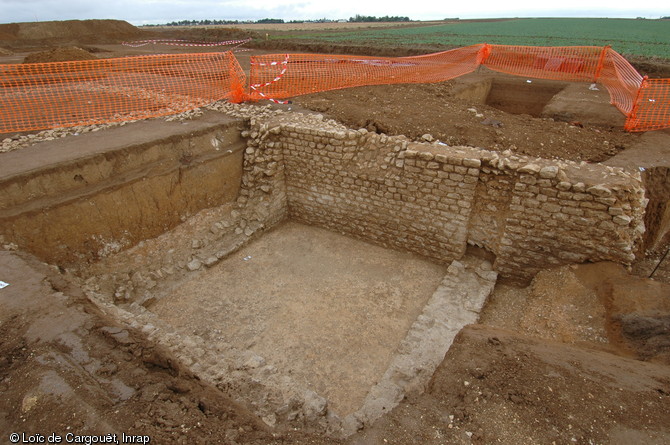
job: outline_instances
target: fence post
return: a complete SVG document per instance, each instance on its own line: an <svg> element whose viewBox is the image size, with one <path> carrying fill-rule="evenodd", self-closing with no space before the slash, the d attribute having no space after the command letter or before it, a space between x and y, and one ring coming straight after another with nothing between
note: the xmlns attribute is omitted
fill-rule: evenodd
<svg viewBox="0 0 670 445"><path fill-rule="evenodd" d="M611 45L608 45L604 46L601 52L593 81L593 83L596 83L600 76L604 65L605 58L609 49L611 48Z"/></svg>
<svg viewBox="0 0 670 445"><path fill-rule="evenodd" d="M633 101L633 106L630 112L627 116L624 128L626 131L630 131L634 130L637 125L637 122L633 122L636 120L636 116L639 106L640 102L640 98L642 90L647 87L648 76L644 76L640 85L637 91L634 102Z"/></svg>
<svg viewBox="0 0 670 445"><path fill-rule="evenodd" d="M477 57L477 63L478 67L484 64L491 52L491 45L484 43L478 52Z"/></svg>
<svg viewBox="0 0 670 445"><path fill-rule="evenodd" d="M230 77L230 94L229 99L231 103L241 103L248 100L248 94L244 84L245 80L243 72L236 58L230 50L228 53L229 70L228 74Z"/></svg>

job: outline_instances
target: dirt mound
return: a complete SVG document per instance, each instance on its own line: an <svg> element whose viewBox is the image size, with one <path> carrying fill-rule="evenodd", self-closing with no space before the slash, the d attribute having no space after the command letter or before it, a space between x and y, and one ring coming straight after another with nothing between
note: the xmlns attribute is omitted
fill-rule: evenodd
<svg viewBox="0 0 670 445"><path fill-rule="evenodd" d="M619 341L630 350L637 359L670 365L670 298L670 285L659 281L630 276L622 266L611 263L583 264L575 269L575 273L582 282L593 289L604 304L607 315L610 337Z"/></svg>
<svg viewBox="0 0 670 445"><path fill-rule="evenodd" d="M352 439L352 444L385 443L391 437L395 444L421 443L426 444L555 443L667 443L669 437L667 408L670 372L667 367L656 364L639 362L599 351L546 341L482 325L470 325L460 332L445 359L436 372L426 393L405 400L388 415Z"/></svg>
<svg viewBox="0 0 670 445"><path fill-rule="evenodd" d="M62 47L30 54L26 56L23 63L37 63L58 62L84 60L93 60L98 58L85 50L77 47Z"/></svg>
<svg viewBox="0 0 670 445"><path fill-rule="evenodd" d="M178 39L193 40L209 42L217 42L227 40L252 38L255 39L260 39L260 34L256 32L235 28L198 28L200 27L188 28L163 27L161 28L154 28L149 31L143 31L157 38L166 39Z"/></svg>
<svg viewBox="0 0 670 445"><path fill-rule="evenodd" d="M6 41L12 44L31 44L43 42L48 40L51 44L73 41L93 43L114 42L135 38L143 35L142 31L125 21L117 20L70 20L66 21L55 21L0 24L0 41Z"/></svg>
<svg viewBox="0 0 670 445"><path fill-rule="evenodd" d="M622 126L593 126L580 123L559 122L552 118L534 117L528 114L514 114L463 96L459 97L458 86L471 79L484 81L485 76L472 74L460 79L432 84L377 85L329 91L296 97L293 102L301 107L318 112L354 128L365 128L370 131L395 135L405 135L413 139L420 139L425 133L451 146L462 145L478 146L499 151L510 150L515 153L532 156L601 162L627 148L637 140L635 136L624 132ZM511 80L527 85L525 78ZM577 109L573 117L575 121L581 120ZM539 86L544 82L534 80L533 87ZM584 84L581 90L588 91L588 85ZM504 91L508 87L504 86L498 90Z"/></svg>
<svg viewBox="0 0 670 445"><path fill-rule="evenodd" d="M651 78L670 78L670 61L666 59L655 57L646 57L631 55L625 55L626 58L641 75Z"/></svg>

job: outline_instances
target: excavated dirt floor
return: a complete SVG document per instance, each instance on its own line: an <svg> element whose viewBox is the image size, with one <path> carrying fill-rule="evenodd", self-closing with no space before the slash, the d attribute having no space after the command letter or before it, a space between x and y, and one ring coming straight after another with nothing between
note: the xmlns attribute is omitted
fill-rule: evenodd
<svg viewBox="0 0 670 445"><path fill-rule="evenodd" d="M205 272L180 284L149 308L162 319L183 331L201 336L214 349L219 340L253 352L256 366L267 364L288 373L297 381L328 399L330 408L343 417L359 408L369 389L383 374L400 342L445 274L445 267L431 263L417 256L393 251L359 241L321 229L287 221Z"/></svg>

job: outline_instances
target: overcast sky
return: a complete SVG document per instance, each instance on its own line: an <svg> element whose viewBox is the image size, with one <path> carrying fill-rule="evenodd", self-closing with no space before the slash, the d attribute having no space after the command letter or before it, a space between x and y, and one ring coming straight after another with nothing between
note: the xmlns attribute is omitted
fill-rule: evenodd
<svg viewBox="0 0 670 445"><path fill-rule="evenodd" d="M480 0L459 2L452 5L442 0L419 0L396 2L385 0L338 0L334 1L322 0L110 0L106 1L84 0L0 0L0 23L78 19L121 19L136 25L147 24L158 24L185 19L209 19L254 20L265 18L298 19L347 19L357 14L380 16L407 16L414 20L427 20L457 17L464 18L521 17L634 17L657 18L670 15L670 0L648 0L635 2L615 0L563 0L553 1L509 0Z"/></svg>

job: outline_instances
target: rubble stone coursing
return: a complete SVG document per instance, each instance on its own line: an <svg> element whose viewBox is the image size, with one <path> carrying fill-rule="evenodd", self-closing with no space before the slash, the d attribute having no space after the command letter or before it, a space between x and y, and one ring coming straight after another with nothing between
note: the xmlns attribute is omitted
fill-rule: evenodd
<svg viewBox="0 0 670 445"><path fill-rule="evenodd" d="M261 150L282 148L289 217L386 246L414 252L446 263L463 255L468 243L485 248L496 255L495 269L505 276L527 281L543 268L574 262L609 261L631 264L644 232L643 216L646 202L640 176L609 166L525 157L470 147L449 147L440 143L418 143L401 136L395 137L349 129L313 116L297 117L284 115L255 125Z"/></svg>

